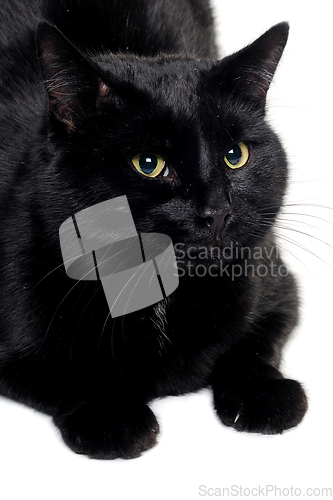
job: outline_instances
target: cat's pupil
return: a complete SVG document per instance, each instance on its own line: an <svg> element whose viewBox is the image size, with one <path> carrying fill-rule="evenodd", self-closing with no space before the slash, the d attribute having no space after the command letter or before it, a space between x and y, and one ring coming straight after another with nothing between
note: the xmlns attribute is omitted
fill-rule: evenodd
<svg viewBox="0 0 333 500"><path fill-rule="evenodd" d="M140 156L139 163L140 169L141 169L143 173L148 175L152 173L155 169L157 165L158 161L158 159L156 155L150 154L141 154Z"/></svg>
<svg viewBox="0 0 333 500"><path fill-rule="evenodd" d="M227 154L226 153L226 158L231 165L237 165L241 159L242 157L242 153L241 149L239 145L235 145L232 149L231 148Z"/></svg>

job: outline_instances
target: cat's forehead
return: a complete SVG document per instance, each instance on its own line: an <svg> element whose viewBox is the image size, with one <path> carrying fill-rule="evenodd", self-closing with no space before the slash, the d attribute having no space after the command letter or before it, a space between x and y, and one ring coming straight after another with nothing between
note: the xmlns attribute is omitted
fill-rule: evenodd
<svg viewBox="0 0 333 500"><path fill-rule="evenodd" d="M198 92L198 88L210 69L214 65L213 61L195 59L190 57L169 56L154 58L147 58L112 56L110 59L104 58L101 62L101 66L111 80L117 79L120 82L124 82L132 84L136 88L151 93L153 97L166 101L173 101L178 100L178 104L181 104L181 99L194 99Z"/></svg>
<svg viewBox="0 0 333 500"><path fill-rule="evenodd" d="M188 57L169 56L156 58L141 58L110 55L110 59L104 59L100 64L111 87L110 94L110 102L112 106L119 87L128 89L122 97L125 105L121 108L126 117L126 133L133 129L134 142L142 140L145 145L150 141L162 144L169 150L169 145L184 141L192 145L192 148L205 165L212 163L210 157L216 153L216 149L241 139L245 128L253 129L248 123L253 124L248 112L243 112L233 101L233 97L224 91L223 79L229 77L220 73L224 61L200 60ZM220 71L216 79L216 70ZM118 84L113 89L113 82ZM113 111L110 116L114 117Z"/></svg>

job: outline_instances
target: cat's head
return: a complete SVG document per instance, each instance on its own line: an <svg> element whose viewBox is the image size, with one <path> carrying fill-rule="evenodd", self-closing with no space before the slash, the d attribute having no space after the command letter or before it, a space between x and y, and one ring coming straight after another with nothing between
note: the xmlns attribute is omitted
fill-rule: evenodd
<svg viewBox="0 0 333 500"><path fill-rule="evenodd" d="M126 194L138 232L160 232L169 235L176 244L194 257L199 249L237 245L253 247L259 243L272 226L281 205L286 185L287 167L285 155L279 140L265 121L266 95L287 40L289 25L282 23L272 28L252 44L235 54L218 61L202 60L180 56L162 56L155 58L143 58L119 54L106 54L87 58L72 46L59 31L47 24L39 25L37 38L40 61L48 96L47 126L50 161L42 174L48 183L48 212L45 217L57 227L72 214L91 205Z"/></svg>

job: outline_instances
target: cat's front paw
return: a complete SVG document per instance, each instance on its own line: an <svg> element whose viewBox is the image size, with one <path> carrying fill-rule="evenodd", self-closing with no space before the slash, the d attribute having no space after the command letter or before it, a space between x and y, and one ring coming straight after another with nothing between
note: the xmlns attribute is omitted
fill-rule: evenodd
<svg viewBox="0 0 333 500"><path fill-rule="evenodd" d="M121 458L128 459L140 457L141 453L153 447L156 443L159 426L155 416L148 406L143 404L127 410L119 411L102 411L93 405L86 404L74 410L65 412L54 417L54 422L60 430L65 443L76 453L83 454L96 459L110 459Z"/></svg>
<svg viewBox="0 0 333 500"><path fill-rule="evenodd" d="M221 390L214 388L214 403L218 416L225 425L233 427L239 431L253 432L265 434L278 434L299 424L307 410L307 399L304 390L297 381L289 379L266 379L253 386L246 385L242 386L237 385L228 387Z"/></svg>

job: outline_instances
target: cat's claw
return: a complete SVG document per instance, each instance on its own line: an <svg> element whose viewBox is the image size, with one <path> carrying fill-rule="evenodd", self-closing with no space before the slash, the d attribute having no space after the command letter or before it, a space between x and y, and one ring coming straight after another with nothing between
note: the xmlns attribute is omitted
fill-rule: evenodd
<svg viewBox="0 0 333 500"><path fill-rule="evenodd" d="M82 454L94 459L114 459L119 458L128 459L137 458L145 451L153 447L157 442L157 435L159 431L159 425L153 413L146 404L124 412L99 412L92 406L84 405L80 408L54 417L54 422L59 428L65 442L75 453Z"/></svg>
<svg viewBox="0 0 333 500"><path fill-rule="evenodd" d="M299 424L303 417L307 409L307 400L303 389L297 381L288 379L266 379L254 386L236 386L228 388L224 388L220 393L215 388L214 401L216 411L223 424L233 427L238 431L253 432L265 434L278 434Z"/></svg>

